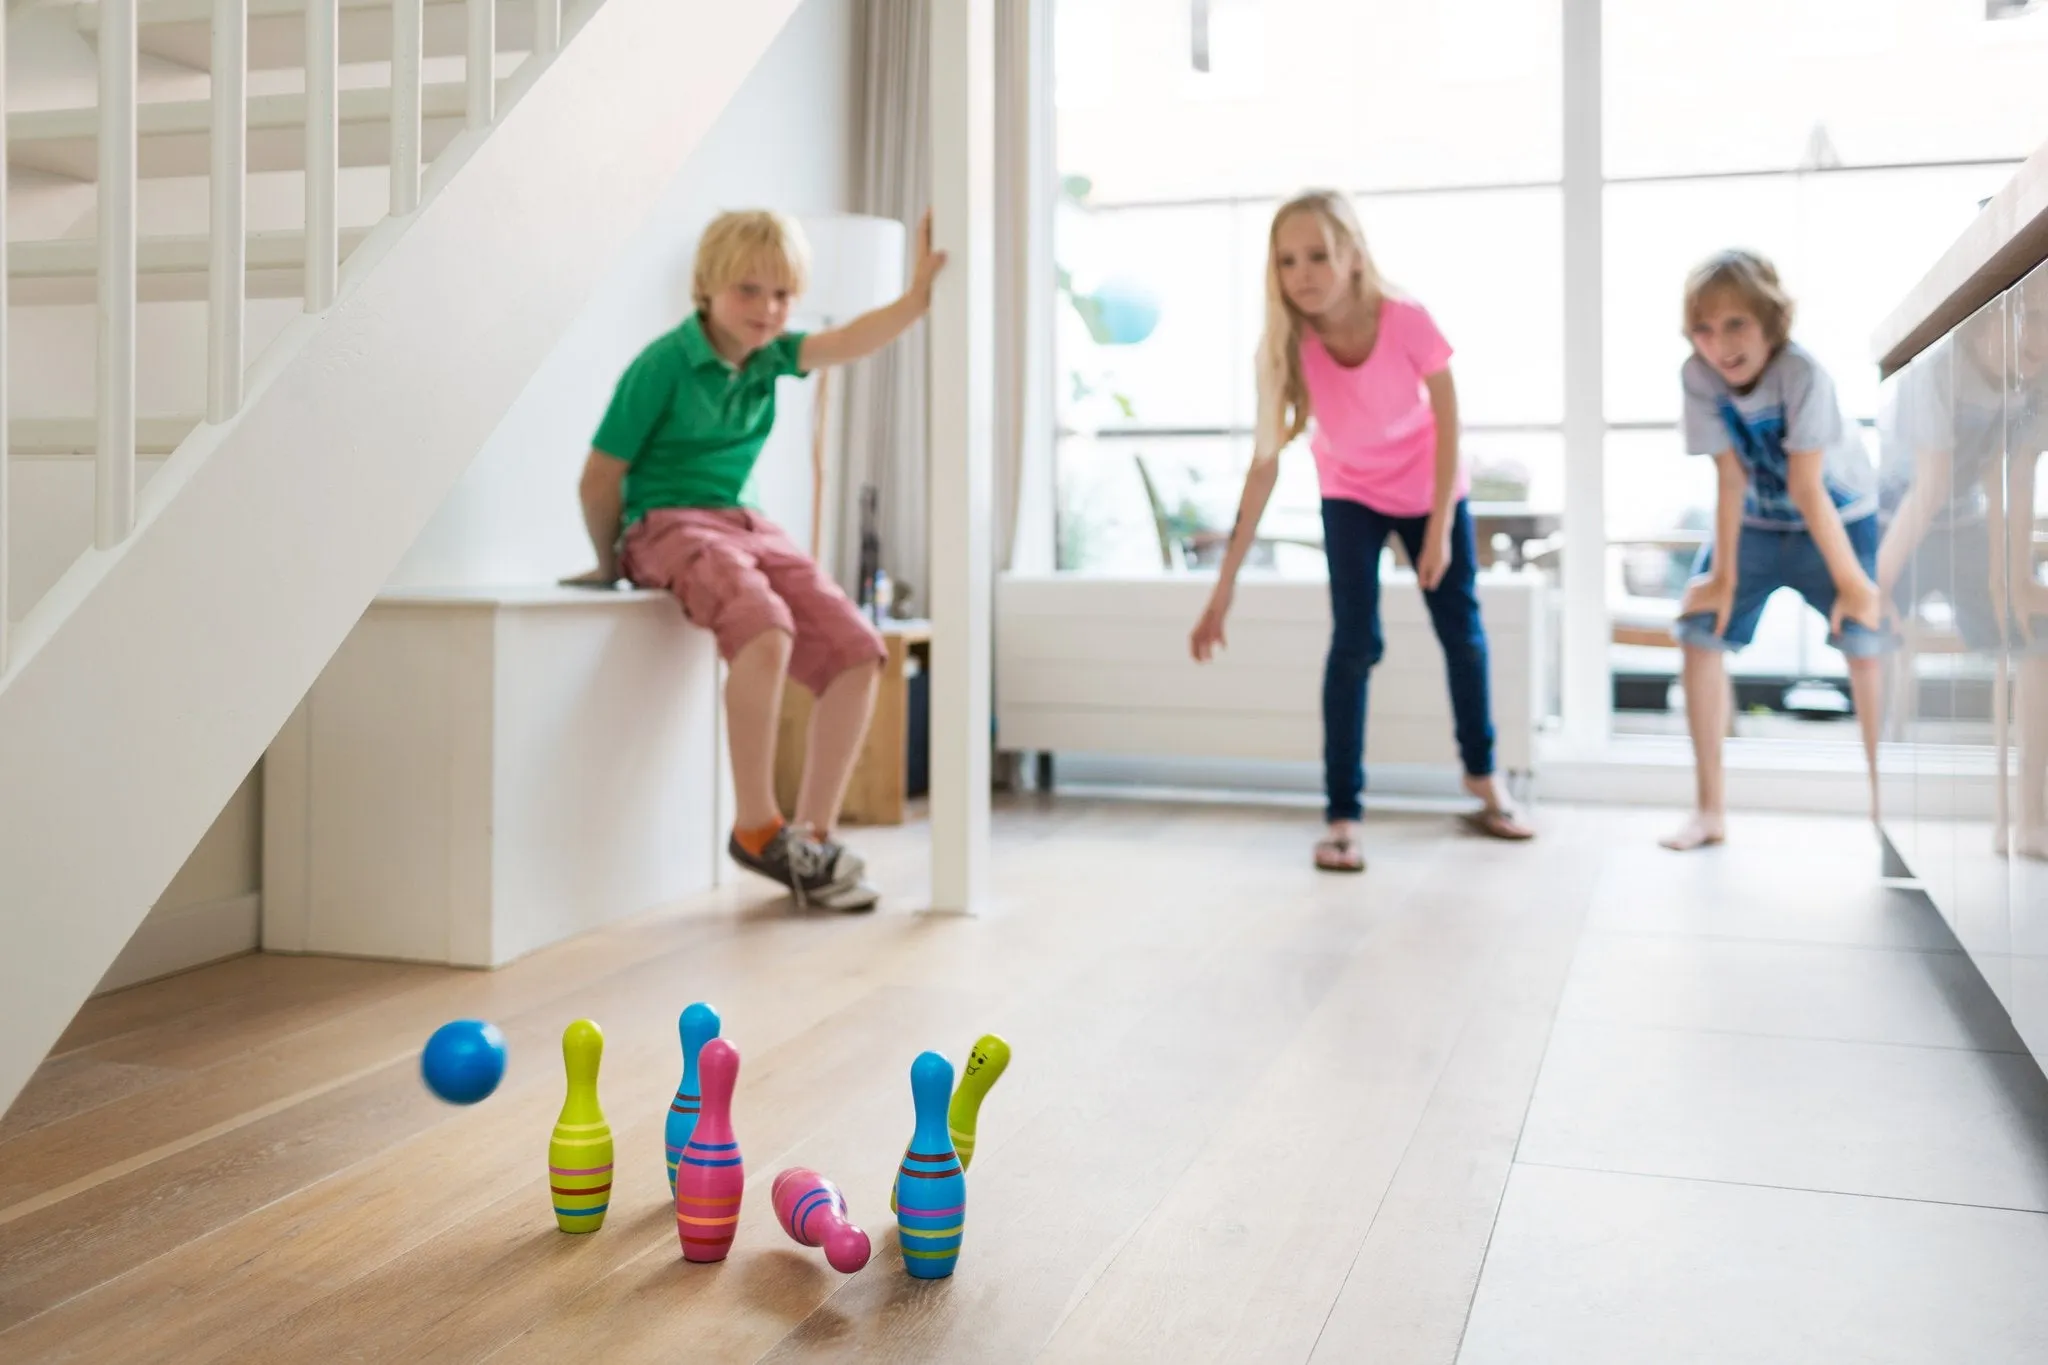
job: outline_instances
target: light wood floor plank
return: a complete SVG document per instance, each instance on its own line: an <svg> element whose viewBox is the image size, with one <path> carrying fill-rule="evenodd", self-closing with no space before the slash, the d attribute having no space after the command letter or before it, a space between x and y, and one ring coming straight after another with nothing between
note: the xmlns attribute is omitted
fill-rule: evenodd
<svg viewBox="0 0 2048 1365"><path fill-rule="evenodd" d="M1549 1025L1584 917L1614 866L1599 813L1550 812L1543 840L1522 849L1462 837L1444 816L1375 816L1366 877L1330 878L1309 867L1312 811L1066 799L1016 802L997 817L997 913L977 920L907 914L924 890L922 829L855 833L892 900L881 915L797 917L756 883L605 930L490 974L323 960L242 959L93 1002L0 1129L0 1359L12 1361L850 1361L1449 1360L1456 1344ZM931 1285L904 1276L885 1199L909 1127L908 1062L927 1045L954 1056L991 1028L1010 1038L1017 1059L984 1108L959 1274ZM751 1177L733 1258L716 1268L681 1263L660 1163L661 1126L676 1070L675 1013L698 997L718 1002L744 1057L736 1118ZM619 1148L612 1214L596 1236L565 1237L546 1212L544 1142L561 1098L559 1031L586 1014L608 1033L601 1089ZM867 1270L844 1278L782 1237L767 1199L774 1172L812 1164L839 1180L877 1247ZM418 1083L417 1048L436 1024L460 1016L490 1017L508 1032L514 1062L497 1094L471 1109L440 1105Z"/></svg>

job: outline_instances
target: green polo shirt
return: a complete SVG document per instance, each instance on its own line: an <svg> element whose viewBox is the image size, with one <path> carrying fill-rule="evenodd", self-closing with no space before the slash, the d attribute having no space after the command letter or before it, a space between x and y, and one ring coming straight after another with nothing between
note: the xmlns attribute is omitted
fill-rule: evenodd
<svg viewBox="0 0 2048 1365"><path fill-rule="evenodd" d="M624 374L593 442L597 450L628 463L624 484L622 530L658 508L729 508L741 506L751 472L774 425L777 380L786 375L803 376L798 364L804 333L786 333L736 367L719 356L704 333L700 316L694 314L678 328L649 345Z"/></svg>

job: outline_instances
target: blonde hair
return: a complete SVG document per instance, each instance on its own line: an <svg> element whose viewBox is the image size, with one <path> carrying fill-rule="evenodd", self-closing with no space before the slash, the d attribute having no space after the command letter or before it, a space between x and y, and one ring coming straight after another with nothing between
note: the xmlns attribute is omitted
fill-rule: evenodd
<svg viewBox="0 0 2048 1365"><path fill-rule="evenodd" d="M1341 193L1327 189L1304 192L1280 207L1271 223L1266 279L1266 317L1256 361L1258 399L1254 459L1259 462L1270 461L1307 429L1312 413L1300 359L1300 338L1305 319L1287 298L1281 283L1279 260L1279 233L1284 222L1299 214L1314 214L1337 256L1351 254L1353 295L1361 302L1385 296L1388 290L1367 248L1362 228L1352 204Z"/></svg>
<svg viewBox="0 0 2048 1365"><path fill-rule="evenodd" d="M1695 267L1687 276L1684 293L1682 332L1689 340L1710 298L1731 296L1758 320L1773 351L1788 341L1796 306L1782 286L1775 265L1759 253L1742 249L1730 249L1715 254Z"/></svg>
<svg viewBox="0 0 2048 1365"><path fill-rule="evenodd" d="M693 269L692 296L698 309L707 309L712 296L743 278L761 265L794 295L801 295L807 288L811 253L799 226L787 216L763 209L723 213L705 229L698 246Z"/></svg>

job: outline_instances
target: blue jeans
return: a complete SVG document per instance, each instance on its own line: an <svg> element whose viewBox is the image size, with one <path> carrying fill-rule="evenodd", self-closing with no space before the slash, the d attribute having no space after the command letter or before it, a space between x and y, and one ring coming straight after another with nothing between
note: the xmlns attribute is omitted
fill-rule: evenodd
<svg viewBox="0 0 2048 1365"><path fill-rule="evenodd" d="M1714 616L1705 612L1679 618L1673 625L1673 636L1682 646L1736 652L1751 643L1768 599L1780 588L1791 587L1824 617L1830 616L1837 596L1831 573L1810 534L1802 528L1777 530L1746 526L1741 530L1737 559L1737 583L1725 633L1716 635ZM1872 630L1859 622L1847 621L1840 635L1830 634L1827 643L1849 657L1873 657L1888 652L1895 643L1889 632ZM1847 524L1844 531L1865 573L1875 579L1880 536L1877 516L1869 516ZM1714 560L1712 543L1703 547L1694 567L1695 578L1710 573Z"/></svg>
<svg viewBox="0 0 2048 1365"><path fill-rule="evenodd" d="M1364 735L1369 674L1385 651L1379 611L1379 562L1388 532L1399 536L1412 564L1419 561L1427 517L1391 517L1354 501L1325 499L1322 506L1334 626L1323 688L1327 820L1359 819L1362 813ZM1494 731L1490 716L1488 650L1476 590L1476 542L1466 502L1458 502L1451 530L1451 563L1439 587L1423 594L1445 656L1456 738L1466 774L1485 777L1494 771Z"/></svg>

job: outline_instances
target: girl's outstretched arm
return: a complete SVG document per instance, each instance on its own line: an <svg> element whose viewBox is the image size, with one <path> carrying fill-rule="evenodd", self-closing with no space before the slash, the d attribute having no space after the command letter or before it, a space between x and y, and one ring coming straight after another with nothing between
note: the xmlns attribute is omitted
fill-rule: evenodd
<svg viewBox="0 0 2048 1365"><path fill-rule="evenodd" d="M1278 455L1264 459L1255 457L1248 471L1236 519L1212 595L1190 638L1191 654L1197 662L1208 662L1217 647L1227 645L1223 626L1234 594L1234 582L1256 536L1256 531L1278 479Z"/></svg>

